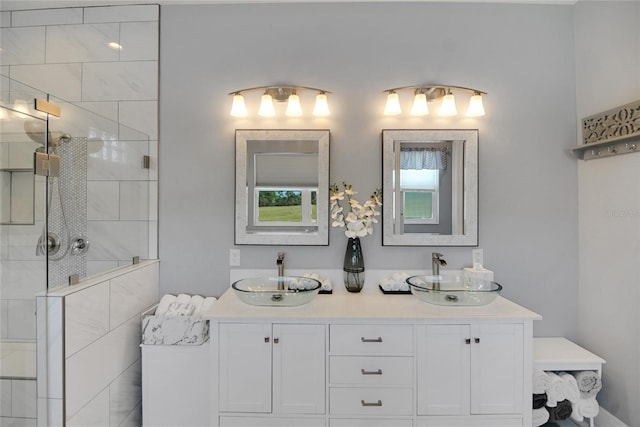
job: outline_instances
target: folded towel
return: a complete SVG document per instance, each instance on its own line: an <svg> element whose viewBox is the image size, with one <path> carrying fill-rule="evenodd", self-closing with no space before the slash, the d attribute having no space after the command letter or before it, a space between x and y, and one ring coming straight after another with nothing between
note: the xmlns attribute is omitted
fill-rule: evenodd
<svg viewBox="0 0 640 427"><path fill-rule="evenodd" d="M160 315L164 315L167 311L171 303L175 302L176 298L176 296L169 294L167 294L162 297L155 312L155 315L160 316Z"/></svg>
<svg viewBox="0 0 640 427"><path fill-rule="evenodd" d="M563 372L558 374L562 379L565 383L566 387L566 399L572 403L576 403L580 398L581 394L576 380L574 376L569 373Z"/></svg>
<svg viewBox="0 0 640 427"><path fill-rule="evenodd" d="M533 394L542 394L547 392L548 386L550 382L550 378L548 374L541 370L534 370L533 375Z"/></svg>
<svg viewBox="0 0 640 427"><path fill-rule="evenodd" d="M565 399L566 400L559 401L555 407L551 408L547 407L549 414L549 421L558 421L567 419L571 416L572 412L572 405L570 401Z"/></svg>
<svg viewBox="0 0 640 427"><path fill-rule="evenodd" d="M587 398L580 398L576 403L572 405L573 412L572 413L571 418L579 422L583 421L584 418L595 418L599 413L599 405L595 397L591 397Z"/></svg>
<svg viewBox="0 0 640 427"><path fill-rule="evenodd" d="M322 281L322 286L321 290L326 291L331 291L332 289L332 283L330 279L325 279L323 280Z"/></svg>
<svg viewBox="0 0 640 427"><path fill-rule="evenodd" d="M190 303L191 297L190 295L184 294L179 294L176 299L176 301L177 303L186 304Z"/></svg>
<svg viewBox="0 0 640 427"><path fill-rule="evenodd" d="M568 387L564 380L558 375L552 372L546 373L549 375L550 381L546 392L548 400L546 406L550 408L556 407L558 403L566 399L568 393L567 392Z"/></svg>
<svg viewBox="0 0 640 427"><path fill-rule="evenodd" d="M543 394L534 394L533 397L533 409L539 409L545 406L547 402L547 397L546 393L541 393Z"/></svg>
<svg viewBox="0 0 640 427"><path fill-rule="evenodd" d="M543 425L548 422L549 418L549 413L546 407L545 407L537 409L533 409L532 414L532 427L539 427Z"/></svg>
<svg viewBox="0 0 640 427"><path fill-rule="evenodd" d="M409 291L409 285L405 282L407 281L403 281L401 285L400 286L400 291Z"/></svg>
<svg viewBox="0 0 640 427"><path fill-rule="evenodd" d="M187 303L183 303L175 302L170 304L168 309L165 315L166 317L183 316L188 316L192 314L194 310L193 304Z"/></svg>
<svg viewBox="0 0 640 427"><path fill-rule="evenodd" d="M194 307L193 313L192 314L193 316L197 316L201 314L203 303L204 305L204 299L202 296L198 295L194 295L193 297L192 295L190 302Z"/></svg>
<svg viewBox="0 0 640 427"><path fill-rule="evenodd" d="M214 304L217 300L217 298L213 297L206 297L204 300L202 307L202 312L205 312L211 309Z"/></svg>
<svg viewBox="0 0 640 427"><path fill-rule="evenodd" d="M601 380L597 372L593 371L580 371L574 374L577 384L582 396L586 398L591 397L595 397L597 393L601 390L602 386Z"/></svg>

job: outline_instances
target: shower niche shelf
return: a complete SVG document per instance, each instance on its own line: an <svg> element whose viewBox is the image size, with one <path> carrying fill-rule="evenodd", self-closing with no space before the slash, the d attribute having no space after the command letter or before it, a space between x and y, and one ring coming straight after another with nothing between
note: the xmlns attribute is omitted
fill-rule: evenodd
<svg viewBox="0 0 640 427"><path fill-rule="evenodd" d="M27 168L0 168L0 225L33 225L35 222L35 183L33 169Z"/></svg>

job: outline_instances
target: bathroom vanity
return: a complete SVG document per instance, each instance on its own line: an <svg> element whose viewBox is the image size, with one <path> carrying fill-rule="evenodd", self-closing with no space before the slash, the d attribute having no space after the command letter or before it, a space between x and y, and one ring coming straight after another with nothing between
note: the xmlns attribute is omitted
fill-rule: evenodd
<svg viewBox="0 0 640 427"><path fill-rule="evenodd" d="M502 297L483 307L440 306L425 303L410 295L384 295L376 289L365 289L362 293L350 294L338 289L333 295L319 295L310 303L296 307L258 307L245 304L230 290L222 296L210 314L210 340L201 351L208 351L208 356L173 361L172 367L188 366L190 372L203 372L200 376L188 374L189 388L178 391L183 395L208 383L208 405L192 405L188 412L198 426L207 418L210 425L224 427L324 427L382 426L387 427L469 427L473 426L518 427L531 426L532 322L540 316ZM176 410L175 406L155 405L154 409L147 407L145 413ZM182 425L195 425L183 418Z"/></svg>

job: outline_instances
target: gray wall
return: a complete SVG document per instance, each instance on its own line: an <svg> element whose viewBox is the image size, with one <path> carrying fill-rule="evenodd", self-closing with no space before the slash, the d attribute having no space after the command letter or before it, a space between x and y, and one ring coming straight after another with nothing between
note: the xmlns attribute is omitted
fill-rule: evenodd
<svg viewBox="0 0 640 427"><path fill-rule="evenodd" d="M630 426L640 426L640 314L638 310L640 275L637 268L640 258L640 154L631 154L579 163L579 189L580 207L579 342L608 361L603 370L604 387L598 398L602 405ZM640 99L640 2L608 2L580 3L575 7L577 107L579 119Z"/></svg>
<svg viewBox="0 0 640 427"><path fill-rule="evenodd" d="M161 292L188 292L219 296L229 285L229 248L233 248L234 192L234 129L239 128L329 128L331 132L331 182L351 182L363 197L381 185L381 128L478 128L480 137L480 246L485 250L485 262L505 288L504 295L544 316L535 326L536 335L577 335L577 206L577 163L567 151L576 144L573 12L572 6L412 3L326 4L274 4L167 6L161 9L160 122L160 228ZM477 88L489 92L484 103L488 114L483 118L383 117L384 89L407 84L446 83ZM331 118L257 118L257 101L253 101L254 116L240 120L229 117L232 90L270 84L296 84L330 89ZM342 229L332 229L329 247L241 247L243 268L275 268L276 252L285 250L289 269L341 268L346 242ZM362 242L367 267L381 269L427 268L432 248L382 247L380 227ZM445 254L451 269L471 265L471 248L436 248ZM409 108L408 94L404 94L405 109Z"/></svg>

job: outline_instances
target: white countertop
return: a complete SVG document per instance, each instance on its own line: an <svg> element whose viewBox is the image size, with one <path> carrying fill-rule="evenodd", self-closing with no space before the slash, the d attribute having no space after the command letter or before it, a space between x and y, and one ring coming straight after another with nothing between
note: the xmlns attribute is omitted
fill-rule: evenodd
<svg viewBox="0 0 640 427"><path fill-rule="evenodd" d="M250 320L312 322L332 320L332 322L379 321L386 323L418 322L422 320L432 322L440 320L445 321L484 320L488 321L523 320L540 320L541 316L519 305L499 296L489 305L472 307L462 306L443 306L426 303L411 295L385 295L376 288L358 293L334 292L334 294L319 294L309 304L293 307L268 307L248 305L239 300L232 289L227 290L214 305L210 312L204 313L205 317L218 321L237 321Z"/></svg>

